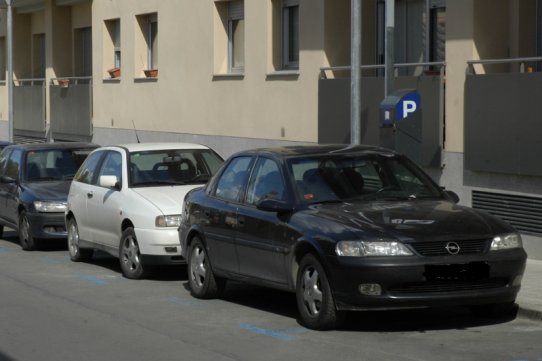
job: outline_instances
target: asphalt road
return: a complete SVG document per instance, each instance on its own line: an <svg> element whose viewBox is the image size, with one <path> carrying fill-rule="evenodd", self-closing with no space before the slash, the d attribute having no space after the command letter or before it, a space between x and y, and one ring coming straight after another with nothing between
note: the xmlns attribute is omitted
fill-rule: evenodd
<svg viewBox="0 0 542 361"><path fill-rule="evenodd" d="M70 261L64 243L57 243L35 252L25 252L20 249L13 232L6 232L0 243L0 361L123 360L248 360L459 360L542 361L542 323L520 318L476 318L462 308L393 312L352 313L343 329L335 331L318 332L305 329L297 323L295 301L293 294L238 284L229 284L224 297L218 300L203 301L192 298L186 288L186 272L183 267L160 269L152 279L137 281L122 278L117 259L99 253L91 263L74 263Z"/></svg>

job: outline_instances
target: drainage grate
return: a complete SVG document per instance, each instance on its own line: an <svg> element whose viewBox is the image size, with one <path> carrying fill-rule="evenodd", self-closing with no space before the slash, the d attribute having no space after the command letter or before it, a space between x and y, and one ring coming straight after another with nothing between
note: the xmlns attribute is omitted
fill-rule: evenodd
<svg viewBox="0 0 542 361"><path fill-rule="evenodd" d="M535 235L542 235L542 198L507 194L478 191L472 191L472 202L473 208L483 210L494 215L511 224L520 232Z"/></svg>

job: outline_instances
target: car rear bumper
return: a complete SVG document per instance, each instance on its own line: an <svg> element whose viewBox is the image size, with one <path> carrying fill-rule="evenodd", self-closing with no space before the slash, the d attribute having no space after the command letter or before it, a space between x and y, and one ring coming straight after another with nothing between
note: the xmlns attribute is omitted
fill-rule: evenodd
<svg viewBox="0 0 542 361"><path fill-rule="evenodd" d="M27 213L27 217L30 225L30 231L32 236L37 239L60 239L68 237L65 224L65 215L63 211L62 213Z"/></svg>
<svg viewBox="0 0 542 361"><path fill-rule="evenodd" d="M340 259L336 257L328 257L329 267L328 271L337 308L345 310L392 309L487 304L514 302L520 288L522 276L525 268L526 256L525 251L519 250L503 251L478 256L450 257L411 257L400 260L387 258L380 260ZM360 290L362 284L378 284L382 293L374 295L363 294Z"/></svg>

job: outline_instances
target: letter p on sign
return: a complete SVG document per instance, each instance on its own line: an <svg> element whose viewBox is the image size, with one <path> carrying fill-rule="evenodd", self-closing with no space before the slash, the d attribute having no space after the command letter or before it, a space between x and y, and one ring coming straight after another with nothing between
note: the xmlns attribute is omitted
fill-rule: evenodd
<svg viewBox="0 0 542 361"><path fill-rule="evenodd" d="M408 117L409 114L412 113L416 112L417 108L417 104L415 101L411 100L404 100L403 103L403 111L402 118L404 118Z"/></svg>

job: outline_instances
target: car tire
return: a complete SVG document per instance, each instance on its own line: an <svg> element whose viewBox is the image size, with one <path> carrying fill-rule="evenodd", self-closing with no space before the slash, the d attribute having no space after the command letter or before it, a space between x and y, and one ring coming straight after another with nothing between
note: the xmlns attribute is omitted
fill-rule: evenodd
<svg viewBox="0 0 542 361"><path fill-rule="evenodd" d="M131 279L140 279L147 276L147 271L141 261L141 254L135 232L133 228L129 227L122 232L119 248L119 259L122 272L125 277Z"/></svg>
<svg viewBox="0 0 542 361"><path fill-rule="evenodd" d="M297 304L300 315L301 324L308 328L318 330L326 330L338 328L344 320L345 313L337 311L326 274L322 266L315 256L311 254L307 254L302 258L297 276L296 289L296 294Z"/></svg>
<svg viewBox="0 0 542 361"><path fill-rule="evenodd" d="M37 249L37 242L33 237L29 221L25 211L22 211L19 217L19 232L18 230L20 244L22 249L26 251L32 251Z"/></svg>
<svg viewBox="0 0 542 361"><path fill-rule="evenodd" d="M4 227L5 226L1 226L0 224L0 238L3 237Z"/></svg>
<svg viewBox="0 0 542 361"><path fill-rule="evenodd" d="M210 299L219 297L225 287L226 279L220 278L215 276L212 269L211 263L204 244L198 237L193 237L187 261L188 269L188 280L191 293L194 297L202 299Z"/></svg>
<svg viewBox="0 0 542 361"><path fill-rule="evenodd" d="M70 218L67 222L67 239L69 255L71 260L75 262L82 262L87 261L91 259L93 255L93 250L91 249L80 248L79 243L79 235L77 223L74 218Z"/></svg>

